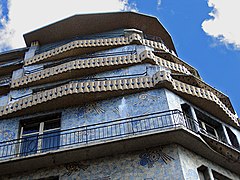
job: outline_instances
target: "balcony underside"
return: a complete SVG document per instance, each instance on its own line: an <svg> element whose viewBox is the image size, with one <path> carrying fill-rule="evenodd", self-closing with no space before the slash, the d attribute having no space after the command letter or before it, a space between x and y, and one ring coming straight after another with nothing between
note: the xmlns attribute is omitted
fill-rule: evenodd
<svg viewBox="0 0 240 180"><path fill-rule="evenodd" d="M235 162L236 162L240 163L240 151L236 150L232 147L228 147L224 144L217 140L203 133L201 133L201 136L208 145L213 149L224 156L227 157Z"/></svg>
<svg viewBox="0 0 240 180"><path fill-rule="evenodd" d="M23 158L8 160L0 162L0 174L11 174L20 172L29 171L35 170L41 168L52 167L63 164L72 162L76 162L82 160L93 159L102 157L107 156L119 155L121 153L125 153L138 150L141 150L152 147L168 145L169 144L178 144L208 159L228 169L237 174L240 174L239 170L240 166L240 162L234 162L230 160L218 153L213 150L203 141L201 137L184 128L181 126L162 131L158 131L153 134L147 133L140 135L130 135L124 139L110 140L106 140L99 143L91 143L82 145L82 146L66 149L43 153L39 155L34 155Z"/></svg>

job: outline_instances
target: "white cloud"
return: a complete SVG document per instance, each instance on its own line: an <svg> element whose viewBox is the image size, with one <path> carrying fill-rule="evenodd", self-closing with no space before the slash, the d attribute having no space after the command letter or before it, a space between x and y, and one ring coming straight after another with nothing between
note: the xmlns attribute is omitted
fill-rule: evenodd
<svg viewBox="0 0 240 180"><path fill-rule="evenodd" d="M2 5L0 3L0 19L2 16Z"/></svg>
<svg viewBox="0 0 240 180"><path fill-rule="evenodd" d="M204 21L202 24L202 28L208 35L212 36L218 40L220 42L228 46L233 44L234 49L236 49L240 50L240 26L239 21L240 13L239 9L240 5L240 1L238 0L208 0L208 6L213 8L212 12L208 14L213 18Z"/></svg>
<svg viewBox="0 0 240 180"><path fill-rule="evenodd" d="M161 0L157 0L157 9L160 9L161 3L162 3Z"/></svg>
<svg viewBox="0 0 240 180"><path fill-rule="evenodd" d="M9 8L9 22L4 18L0 18L3 27L0 31L0 51L7 47L15 48L24 47L25 45L23 38L23 34L33 30L49 24L64 18L71 16L75 14L91 13L102 12L108 12L124 10L136 10L135 4L129 4L127 0L40 0L42 1L34 0L8 0L9 5L8 10Z"/></svg>

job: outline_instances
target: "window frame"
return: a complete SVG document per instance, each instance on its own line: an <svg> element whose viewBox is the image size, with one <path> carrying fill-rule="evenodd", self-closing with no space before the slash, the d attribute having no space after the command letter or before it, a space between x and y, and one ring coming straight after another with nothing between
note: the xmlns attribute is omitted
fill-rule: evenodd
<svg viewBox="0 0 240 180"><path fill-rule="evenodd" d="M26 156L43 152L50 151L53 149L59 149L60 139L58 139L58 145L57 147L53 147L43 148L44 138L47 138L43 136L45 135L57 132L59 132L57 138L60 138L61 122L61 114L50 114L52 115L47 115L38 117L34 117L30 119L22 121L22 122L20 125L20 136L19 134L20 140L19 155L22 156ZM37 142L36 147L36 152L26 151L28 149L22 149L23 146L24 148L24 138L31 137L29 138L37 136L36 137ZM26 127L30 125L32 125L37 124L38 128L39 129L35 132L29 133L24 134L24 127ZM57 127L52 128L44 130L45 125L46 126L47 123L54 121L57 121L58 125ZM55 138L55 136L51 136L50 138Z"/></svg>
<svg viewBox="0 0 240 180"><path fill-rule="evenodd" d="M201 120L199 120L201 124L202 128L205 132L206 134L214 138L219 139L219 136L217 131L216 128L215 128L207 123ZM208 132L210 131L207 130L207 126L211 128L212 130L213 128L213 130L215 134L216 135L214 135Z"/></svg>

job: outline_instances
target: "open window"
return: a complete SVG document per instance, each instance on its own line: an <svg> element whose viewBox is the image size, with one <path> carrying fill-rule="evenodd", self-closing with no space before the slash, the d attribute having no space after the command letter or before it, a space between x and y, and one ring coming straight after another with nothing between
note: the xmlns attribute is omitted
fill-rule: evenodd
<svg viewBox="0 0 240 180"><path fill-rule="evenodd" d="M201 121L200 124L201 129L206 133L211 136L217 139L218 139L218 135L217 131L214 127L207 123L203 121Z"/></svg>
<svg viewBox="0 0 240 180"><path fill-rule="evenodd" d="M214 180L231 180L231 179L227 177L222 174L220 174L220 173L213 170L212 171L212 175L213 173Z"/></svg>
<svg viewBox="0 0 240 180"><path fill-rule="evenodd" d="M60 114L55 114L53 115L43 116L29 119L21 122L21 128L20 139L21 137L20 154L22 156L26 156L32 154L54 150L59 148L60 138L60 121L61 117Z"/></svg>
<svg viewBox="0 0 240 180"><path fill-rule="evenodd" d="M183 104L181 104L181 108L183 113L186 120L186 123L187 127L191 129L192 130L196 130L195 123L195 121L193 117L192 111L190 105L189 105L185 103Z"/></svg>
<svg viewBox="0 0 240 180"><path fill-rule="evenodd" d="M220 140L226 143L227 142L222 125L222 124L217 121L210 116L200 111L195 109L195 111L198 121L200 129L201 132L205 134L218 140Z"/></svg>
<svg viewBox="0 0 240 180"><path fill-rule="evenodd" d="M232 146L234 146L234 147L239 149L239 144L237 138L237 137L232 131L230 128L226 127L227 133L231 142Z"/></svg>
<svg viewBox="0 0 240 180"><path fill-rule="evenodd" d="M209 172L207 167L203 165L197 168L198 174L200 180L209 180L210 178Z"/></svg>

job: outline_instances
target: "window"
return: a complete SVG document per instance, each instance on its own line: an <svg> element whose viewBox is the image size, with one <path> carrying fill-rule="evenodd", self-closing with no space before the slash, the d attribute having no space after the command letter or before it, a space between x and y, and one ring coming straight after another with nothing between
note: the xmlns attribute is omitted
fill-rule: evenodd
<svg viewBox="0 0 240 180"><path fill-rule="evenodd" d="M200 129L201 132L218 140L221 140L222 142L226 142L226 137L223 130L222 124L220 123L215 119L209 115L205 113L195 109L196 114L198 121Z"/></svg>
<svg viewBox="0 0 240 180"><path fill-rule="evenodd" d="M226 127L227 133L231 142L232 146L234 146L234 147L239 149L239 144L237 138L237 136L232 132L230 128Z"/></svg>
<svg viewBox="0 0 240 180"><path fill-rule="evenodd" d="M197 169L199 177L200 180L206 180L210 179L210 177L208 169L206 166L203 165L198 168Z"/></svg>
<svg viewBox="0 0 240 180"><path fill-rule="evenodd" d="M60 138L60 116L59 114L52 115L40 117L32 119L25 120L22 124L21 128L21 132L20 136L21 138L20 155L25 156L32 154L49 151L50 150L54 150L59 148Z"/></svg>
<svg viewBox="0 0 240 180"><path fill-rule="evenodd" d="M195 124L193 116L190 105L189 105L185 103L183 104L181 104L181 108L186 120L186 123L187 127L193 130L197 130L195 128Z"/></svg>
<svg viewBox="0 0 240 180"><path fill-rule="evenodd" d="M207 134L213 137L218 139L218 135L216 129L208 124L204 122L200 122L202 123L202 127L206 132Z"/></svg>
<svg viewBox="0 0 240 180"><path fill-rule="evenodd" d="M213 170L212 171L214 179L215 180L231 180L231 179Z"/></svg>

